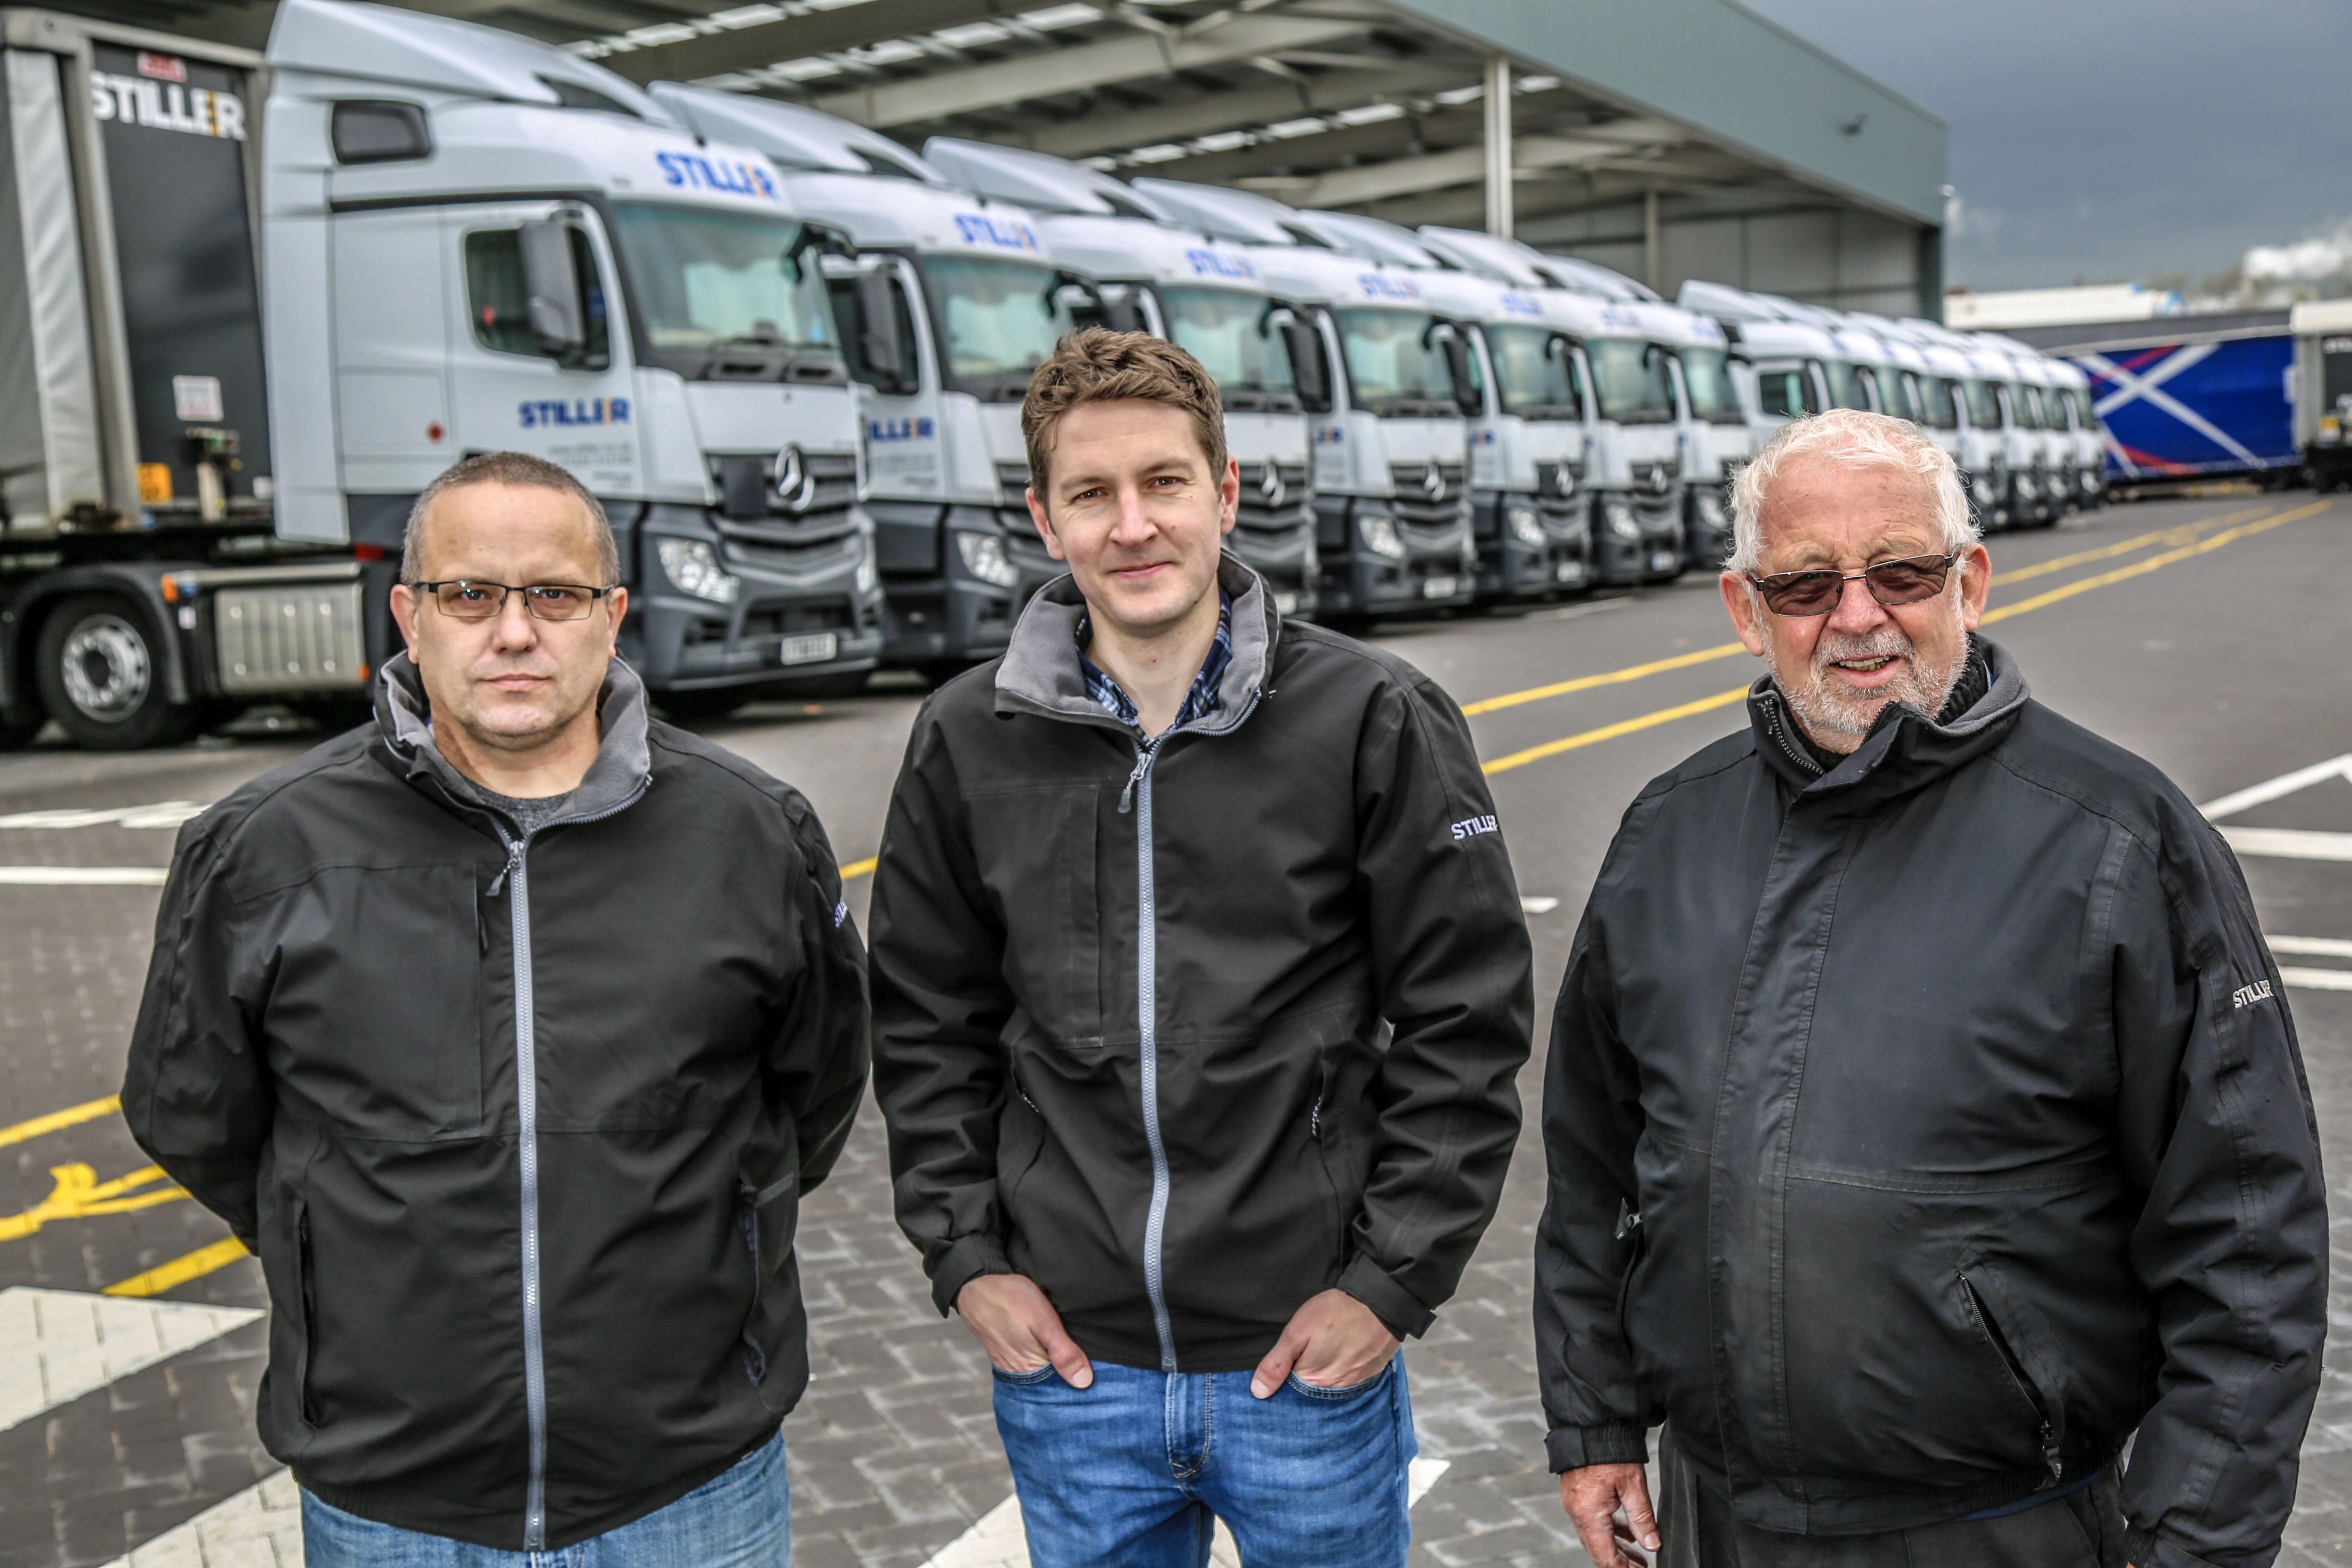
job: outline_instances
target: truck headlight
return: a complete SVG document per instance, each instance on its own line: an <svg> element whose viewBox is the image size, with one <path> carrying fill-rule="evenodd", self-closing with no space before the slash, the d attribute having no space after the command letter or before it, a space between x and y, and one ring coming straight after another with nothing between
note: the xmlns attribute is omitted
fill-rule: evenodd
<svg viewBox="0 0 2352 1568"><path fill-rule="evenodd" d="M1393 518L1386 512L1367 510L1359 514L1358 531L1364 547L1373 554L1390 560L1403 560L1407 554L1406 548L1397 531Z"/></svg>
<svg viewBox="0 0 2352 1568"><path fill-rule="evenodd" d="M878 586L878 572L873 539L868 534L862 542L862 551L855 574L855 589L860 595L871 595Z"/></svg>
<svg viewBox="0 0 2352 1568"><path fill-rule="evenodd" d="M1694 503L1696 514L1700 521L1711 529L1718 529L1723 525L1725 510L1721 494L1713 488L1703 488L1694 491Z"/></svg>
<svg viewBox="0 0 2352 1568"><path fill-rule="evenodd" d="M741 581L722 568L711 545L704 541L666 537L657 541L657 557L666 574L677 588L690 595L718 603L731 604L740 598Z"/></svg>
<svg viewBox="0 0 2352 1568"><path fill-rule="evenodd" d="M1544 547L1546 540L1537 510L1532 507L1512 506L1505 509L1506 523L1511 538L1518 543L1536 548Z"/></svg>
<svg viewBox="0 0 2352 1568"><path fill-rule="evenodd" d="M1001 535L959 531L954 535L959 553L966 571L974 578L993 586L1009 589L1018 585L1019 572L1010 556Z"/></svg>
<svg viewBox="0 0 2352 1568"><path fill-rule="evenodd" d="M1621 541L1638 542L1643 534L1639 520L1630 501L1613 499L1603 504L1603 519L1608 531Z"/></svg>

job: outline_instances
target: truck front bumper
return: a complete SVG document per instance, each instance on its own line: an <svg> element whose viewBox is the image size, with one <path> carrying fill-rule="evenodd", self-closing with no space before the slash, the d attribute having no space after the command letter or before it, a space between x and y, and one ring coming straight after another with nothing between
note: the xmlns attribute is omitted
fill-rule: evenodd
<svg viewBox="0 0 2352 1568"><path fill-rule="evenodd" d="M1593 573L1596 583L1625 587L1672 579L1683 570L1684 560L1682 500L1678 489L1663 498L1637 497L1622 492L1603 492L1595 500Z"/></svg>
<svg viewBox="0 0 2352 1568"><path fill-rule="evenodd" d="M1589 510L1580 503L1547 504L1533 496L1486 491L1476 498L1478 550L1476 593L1482 600L1521 601L1584 589L1591 582Z"/></svg>
<svg viewBox="0 0 2352 1568"><path fill-rule="evenodd" d="M884 596L874 563L871 526L859 515L856 526L803 544L784 538L752 540L739 530L722 538L698 510L656 505L637 530L637 576L623 636L631 660L652 690L698 690L859 673L875 668L883 646ZM664 539L700 543L714 557L720 573L687 571L696 592L673 578L661 552Z"/></svg>

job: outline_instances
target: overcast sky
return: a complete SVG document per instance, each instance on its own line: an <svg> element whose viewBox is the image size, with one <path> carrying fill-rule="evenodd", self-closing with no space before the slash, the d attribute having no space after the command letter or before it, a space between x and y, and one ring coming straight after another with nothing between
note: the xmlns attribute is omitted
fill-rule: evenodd
<svg viewBox="0 0 2352 1568"><path fill-rule="evenodd" d="M2139 280L2168 274L2197 279L2230 268L2248 248L2340 234L2352 216L2352 7L2343 0L1748 0L1759 10L1943 117L1949 124L1949 180L1961 197L1958 230L1947 242L1947 283L1990 289Z"/></svg>

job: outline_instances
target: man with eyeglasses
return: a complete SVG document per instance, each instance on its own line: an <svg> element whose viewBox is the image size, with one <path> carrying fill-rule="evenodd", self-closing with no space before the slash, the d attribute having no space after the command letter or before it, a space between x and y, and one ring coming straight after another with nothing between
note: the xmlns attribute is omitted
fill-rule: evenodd
<svg viewBox="0 0 2352 1568"><path fill-rule="evenodd" d="M2315 1128L2291 1019L2238 867L2221 839L2160 772L2032 701L2016 659L1977 634L1990 569L1948 456L1905 422L1837 410L1788 425L1736 483L1734 550L1720 585L1739 639L1769 667L1748 697L1748 724L1649 784L1625 815L1577 935L1555 1011L1542 1121L1551 1178L1537 1247L1536 1332L1551 1464L1585 1549L1606 1568L1659 1551L1669 1568L2261 1568L2277 1554L2321 1368L2328 1239ZM1664 1425L1655 1510L1644 1474L1649 1428Z"/></svg>
<svg viewBox="0 0 2352 1568"><path fill-rule="evenodd" d="M597 500L561 467L502 452L466 459L415 502L392 606L408 647L376 677L374 721L242 787L184 828L175 851L121 1103L139 1144L260 1257L274 1310L257 1427L303 1488L304 1552L310 1568L516 1568L561 1560L591 1568L784 1568L791 1533L781 1422L806 1384L805 1321L792 1250L798 1198L824 1177L849 1133L869 1054L863 955L824 833L800 795L719 748L648 718L643 685L615 652L626 605L613 535Z"/></svg>

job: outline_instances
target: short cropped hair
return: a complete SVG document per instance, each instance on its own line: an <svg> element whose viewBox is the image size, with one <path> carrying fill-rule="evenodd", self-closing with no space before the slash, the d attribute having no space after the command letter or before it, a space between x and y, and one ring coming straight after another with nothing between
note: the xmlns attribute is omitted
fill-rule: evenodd
<svg viewBox="0 0 2352 1568"><path fill-rule="evenodd" d="M1187 416L1210 464L1213 482L1221 481L1228 462L1221 401L1217 384L1193 355L1176 344L1146 332L1116 332L1101 328L1088 328L1065 337L1034 374L1022 406L1021 421L1033 486L1042 503L1046 498L1047 462L1057 422L1076 406L1100 401L1143 400L1180 409Z"/></svg>
<svg viewBox="0 0 2352 1568"><path fill-rule="evenodd" d="M1955 552L1979 542L1981 532L1972 519L1953 458L1939 446L1908 421L1876 413L1848 409L1833 409L1789 422L1739 473L1731 489L1735 544L1723 570L1743 574L1756 572L1761 559L1760 515L1769 489L1787 463L1800 458L1822 458L1851 468L1884 468L1909 473L1926 481L1933 495L1944 548Z"/></svg>
<svg viewBox="0 0 2352 1568"><path fill-rule="evenodd" d="M512 451L497 451L467 457L433 479L413 503L405 524L400 579L411 584L422 579L425 521L432 502L450 489L483 484L546 489L567 494L581 503L590 520L600 582L590 586L609 587L619 583L620 568L616 543L607 517L597 498L567 469L541 457Z"/></svg>

